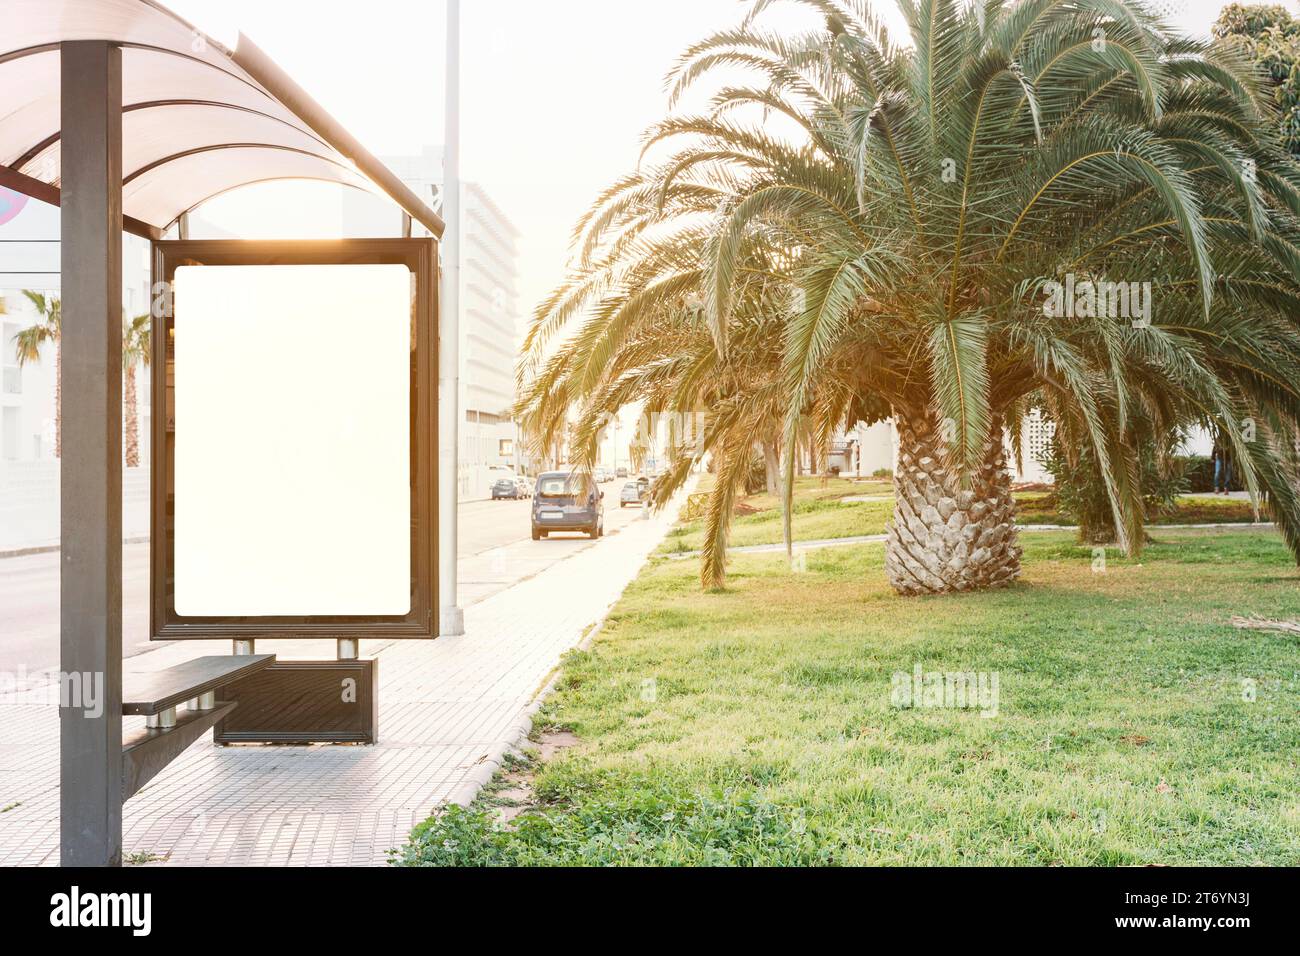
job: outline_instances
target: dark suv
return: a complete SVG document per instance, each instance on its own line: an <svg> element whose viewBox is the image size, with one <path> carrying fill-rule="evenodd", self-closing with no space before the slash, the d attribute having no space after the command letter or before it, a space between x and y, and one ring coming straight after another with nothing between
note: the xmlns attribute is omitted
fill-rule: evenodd
<svg viewBox="0 0 1300 956"><path fill-rule="evenodd" d="M518 484L516 479L512 478L501 478L494 482L491 489L491 500L506 499L516 499L524 497Z"/></svg>
<svg viewBox="0 0 1300 956"><path fill-rule="evenodd" d="M544 472L538 476L534 491L531 525L533 541L545 537L552 531L571 531L584 532L594 539L603 535L603 495L590 476L566 471Z"/></svg>

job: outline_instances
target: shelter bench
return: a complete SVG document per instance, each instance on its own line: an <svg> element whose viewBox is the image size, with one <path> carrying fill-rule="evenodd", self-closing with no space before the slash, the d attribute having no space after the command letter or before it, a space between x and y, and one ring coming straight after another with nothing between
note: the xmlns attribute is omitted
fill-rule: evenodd
<svg viewBox="0 0 1300 956"><path fill-rule="evenodd" d="M235 709L237 702L218 701L216 693L220 688L267 668L276 661L274 654L235 656L204 656L154 673L131 675L124 684L122 715L142 715L146 720L145 728L124 738L122 756L122 798L129 799L196 740ZM185 710L177 713L180 704L185 704Z"/></svg>

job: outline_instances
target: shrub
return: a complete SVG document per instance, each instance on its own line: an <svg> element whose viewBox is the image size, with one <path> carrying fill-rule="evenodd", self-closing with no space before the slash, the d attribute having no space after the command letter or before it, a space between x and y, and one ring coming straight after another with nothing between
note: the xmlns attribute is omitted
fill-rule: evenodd
<svg viewBox="0 0 1300 956"><path fill-rule="evenodd" d="M1282 5L1244 5L1233 3L1224 8L1212 29L1215 36L1236 43L1245 55L1251 57L1271 81L1273 99L1280 111L1282 132L1289 152L1300 155L1300 25Z"/></svg>
<svg viewBox="0 0 1300 956"><path fill-rule="evenodd" d="M1072 463L1054 438L1042 463L1055 480L1055 502L1059 511L1079 525L1079 541L1090 544L1108 543L1115 540L1116 532L1111 506L1092 445L1086 441L1081 444ZM1140 485L1148 521L1176 510L1178 496L1188 490L1188 480L1185 471L1185 460L1171 454L1158 455L1149 443L1140 452ZM1170 446L1177 447L1179 436L1169 438Z"/></svg>
<svg viewBox="0 0 1300 956"><path fill-rule="evenodd" d="M1211 493L1214 489L1213 484L1214 466L1212 458L1204 456L1193 455L1178 457L1187 479L1188 491L1198 493ZM1230 486L1232 490L1243 490L1238 477L1234 469L1234 475Z"/></svg>

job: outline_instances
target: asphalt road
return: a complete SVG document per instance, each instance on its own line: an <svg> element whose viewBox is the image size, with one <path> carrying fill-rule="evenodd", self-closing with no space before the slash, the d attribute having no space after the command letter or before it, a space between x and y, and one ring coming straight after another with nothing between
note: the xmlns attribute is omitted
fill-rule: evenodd
<svg viewBox="0 0 1300 956"><path fill-rule="evenodd" d="M600 544L583 534L559 532L541 541L531 541L530 500L502 500L470 503L461 506L458 547L458 600L461 606L469 606L578 552ZM643 516L641 508L620 509L617 498L622 481L601 485L605 495L605 535L615 535L630 522Z"/></svg>
<svg viewBox="0 0 1300 956"><path fill-rule="evenodd" d="M601 545L582 534L559 534L536 543L530 539L530 502L506 500L471 502L460 505L458 552L458 601L467 607L580 551ZM41 670L58 664L59 553L53 552L0 559L0 671ZM126 658L158 647L148 641L148 544L125 544L123 551L123 647ZM614 534L641 515L641 508L619 509L617 498L622 482L609 482L601 487L606 495L605 534Z"/></svg>

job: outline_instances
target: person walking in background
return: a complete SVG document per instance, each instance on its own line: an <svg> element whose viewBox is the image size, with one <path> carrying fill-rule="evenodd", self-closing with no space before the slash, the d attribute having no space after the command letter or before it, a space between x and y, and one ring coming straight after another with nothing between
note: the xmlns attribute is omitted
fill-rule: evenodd
<svg viewBox="0 0 1300 956"><path fill-rule="evenodd" d="M1221 488L1224 495L1228 495L1232 481L1232 469L1230 453L1228 448L1221 435L1216 437L1213 449L1213 461L1214 467L1213 488L1214 494L1219 494Z"/></svg>

